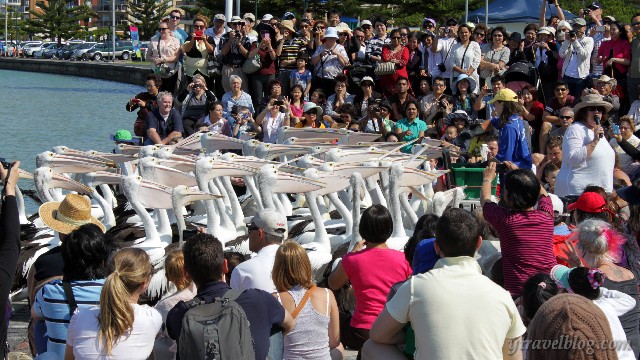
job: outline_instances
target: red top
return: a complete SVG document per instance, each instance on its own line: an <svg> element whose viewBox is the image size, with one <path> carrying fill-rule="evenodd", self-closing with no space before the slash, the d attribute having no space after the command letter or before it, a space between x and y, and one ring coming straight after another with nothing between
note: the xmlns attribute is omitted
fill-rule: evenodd
<svg viewBox="0 0 640 360"><path fill-rule="evenodd" d="M397 250L372 248L345 255L341 263L353 287L356 300L355 310L350 325L356 328L370 329L373 323L384 307L391 286L400 281L404 281L412 274L412 270L403 253Z"/></svg>
<svg viewBox="0 0 640 360"><path fill-rule="evenodd" d="M380 81L381 90L387 98L396 92L396 81L399 76L402 76L408 79L408 73L406 67L410 56L408 48L406 46L402 46L402 50L394 53L386 46L382 50L382 61L385 62L395 59L400 62L395 65L396 71L394 74L381 76Z"/></svg>
<svg viewBox="0 0 640 360"><path fill-rule="evenodd" d="M548 196L543 196L539 198L537 210L529 211L514 211L491 202L484 203L483 214L486 221L494 227L500 240L503 263L504 287L514 297L521 295L523 283L531 276L541 272L548 274L552 267L556 265L556 260L554 252L553 237L554 228L553 207L551 200Z"/></svg>
<svg viewBox="0 0 640 360"><path fill-rule="evenodd" d="M598 50L598 56L604 56L603 67L606 67L606 61L608 61L611 53L611 49L613 49L613 58L621 58L631 60L631 46L630 42L619 38L618 40L613 40L603 41L600 46ZM629 67L618 63L614 63L614 66L619 70L621 74L626 74ZM612 77L612 74L603 74L608 76Z"/></svg>
<svg viewBox="0 0 640 360"><path fill-rule="evenodd" d="M263 48L259 48L258 53L260 55L261 63L261 67L259 71L260 76L261 75L271 75L276 74L276 64L275 60L272 60L270 54L262 49Z"/></svg>

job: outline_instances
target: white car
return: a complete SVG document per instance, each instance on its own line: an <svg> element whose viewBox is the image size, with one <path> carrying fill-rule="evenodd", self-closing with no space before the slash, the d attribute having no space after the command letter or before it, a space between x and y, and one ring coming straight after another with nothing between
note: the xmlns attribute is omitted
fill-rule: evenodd
<svg viewBox="0 0 640 360"><path fill-rule="evenodd" d="M42 55L44 51L51 47L53 47L58 43L54 42L46 42L48 43L44 43L39 46L34 47L30 49L31 53L29 56L31 56L35 58L42 58Z"/></svg>
<svg viewBox="0 0 640 360"><path fill-rule="evenodd" d="M23 45L23 50L25 58L26 57L32 57L34 51L40 49L43 43L41 42L30 42L32 43L27 43Z"/></svg>

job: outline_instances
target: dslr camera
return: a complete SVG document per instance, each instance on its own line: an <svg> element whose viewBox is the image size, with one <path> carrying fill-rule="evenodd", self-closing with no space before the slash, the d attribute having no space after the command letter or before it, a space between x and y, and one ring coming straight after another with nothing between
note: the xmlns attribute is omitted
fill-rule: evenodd
<svg viewBox="0 0 640 360"><path fill-rule="evenodd" d="M576 31L572 30L570 30L569 33L570 38L575 38L577 35Z"/></svg>
<svg viewBox="0 0 640 360"><path fill-rule="evenodd" d="M0 157L0 162L5 170L10 170L12 168L13 164L12 162L8 162L4 157Z"/></svg>

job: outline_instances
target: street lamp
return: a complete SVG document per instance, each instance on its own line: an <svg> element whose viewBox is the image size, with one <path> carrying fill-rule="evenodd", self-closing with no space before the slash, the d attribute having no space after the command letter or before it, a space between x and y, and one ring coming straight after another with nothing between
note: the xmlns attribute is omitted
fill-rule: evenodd
<svg viewBox="0 0 640 360"><path fill-rule="evenodd" d="M115 40L115 33L116 35L115 26L116 22L115 21L115 0L112 0L112 52L112 62L115 62L115 53L116 49Z"/></svg>

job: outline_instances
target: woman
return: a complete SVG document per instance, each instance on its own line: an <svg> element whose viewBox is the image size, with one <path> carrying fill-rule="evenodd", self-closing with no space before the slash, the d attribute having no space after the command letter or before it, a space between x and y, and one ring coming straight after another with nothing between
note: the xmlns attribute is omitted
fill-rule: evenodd
<svg viewBox="0 0 640 360"><path fill-rule="evenodd" d="M331 27L326 29L324 36L324 42L316 48L315 52L311 59L314 69L314 76L312 80L312 89L320 88L324 90L325 94L329 95L333 94L335 86L335 78L339 75L343 73L344 67L349 64L348 56L344 47L337 43L337 32L336 28Z"/></svg>
<svg viewBox="0 0 640 360"><path fill-rule="evenodd" d="M458 29L458 34L457 43L452 46L450 53L446 61L445 65L448 71L453 72L449 82L453 83L457 79L459 75L464 74L473 78L477 84L479 79L477 71L481 60L481 52L479 44L470 40L472 28L465 24L461 24Z"/></svg>
<svg viewBox="0 0 640 360"><path fill-rule="evenodd" d="M168 19L163 19L160 23L159 27L160 37L158 38L154 36L150 41L146 56L147 60L153 64L152 68L155 73L164 79L159 91L167 91L173 94L175 91L175 87L179 73L178 61L180 56L181 47L178 38L174 37L170 31Z"/></svg>
<svg viewBox="0 0 640 360"><path fill-rule="evenodd" d="M322 108L318 106L312 102L306 102L303 108L303 120L294 126L297 128L302 128L306 127L311 128L325 128L330 126L326 126L322 120ZM330 121L326 121L327 124L331 124L334 122Z"/></svg>
<svg viewBox="0 0 640 360"><path fill-rule="evenodd" d="M317 287L313 280L311 265L306 252L300 245L293 241L286 241L276 251L272 275L277 291L274 295L288 312L296 319L296 326L284 336L284 360L295 359L342 359L343 348L340 342L340 325L338 307L334 295L329 289Z"/></svg>
<svg viewBox="0 0 640 360"><path fill-rule="evenodd" d="M423 138L427 127L426 123L419 118L419 108L417 102L409 99L405 105L407 117L397 122L395 127L395 131L403 142L409 142L414 140ZM407 153L411 153L411 149L413 142L403 147L400 151Z"/></svg>
<svg viewBox="0 0 640 360"><path fill-rule="evenodd" d="M518 114L518 97L516 93L509 89L501 89L488 104L495 104L495 110L496 116L482 124L482 128L486 131L490 124L499 131L499 142L500 146L498 152L495 158L501 162L508 161L515 163L520 169L530 169L532 165L531 153L526 141L524 122Z"/></svg>
<svg viewBox="0 0 640 360"><path fill-rule="evenodd" d="M384 307L387 295L392 285L397 282L406 280L412 273L411 269L403 253L389 248L386 243L392 233L393 223L389 210L382 205L377 204L366 209L362 214L359 226L359 232L363 240L356 244L352 252L344 256L342 260L328 278L329 287L334 290L339 289L350 281L355 295L356 303L355 310L349 324L342 324L340 331L343 344L354 350L360 350L365 341L369 338L369 333L371 326ZM380 272L380 264L385 264L385 270Z"/></svg>
<svg viewBox="0 0 640 360"><path fill-rule="evenodd" d="M335 83L335 93L329 96L326 102L324 110L325 114L325 117L330 117L332 122L339 121L340 115L337 110L341 106L344 104L349 103L353 104L354 102L355 96L347 92L348 82L347 77L341 74L334 79Z"/></svg>
<svg viewBox="0 0 640 360"><path fill-rule="evenodd" d="M299 122L303 121L303 109L305 102L303 98L303 90L302 86L298 85L293 85L291 92L291 101L290 105L291 115L291 124L295 126Z"/></svg>
<svg viewBox="0 0 640 360"><path fill-rule="evenodd" d="M538 99L536 86L527 85L520 92L518 101L521 108L521 115L523 119L527 121L532 130L531 137L531 147L532 153L539 153L541 149L545 149L546 144L540 143L540 131L543 123L542 118L544 110L544 106Z"/></svg>
<svg viewBox="0 0 640 360"><path fill-rule="evenodd" d="M453 96L452 100L453 102L453 111L461 110L466 112L469 117L472 121L476 120L478 116L477 112L474 107L474 104L477 96L474 93L477 87L474 79L465 74L461 74L456 81L452 84Z"/></svg>
<svg viewBox="0 0 640 360"><path fill-rule="evenodd" d="M474 41L480 45L484 45L489 42L487 42L488 28L483 24L478 24L473 30L473 41Z"/></svg>
<svg viewBox="0 0 640 360"><path fill-rule="evenodd" d="M355 105L358 116L358 118L364 118L368 116L368 112L369 106L373 101L381 99L382 95L379 93L374 91L375 84L373 78L369 76L366 76L361 79L360 85L361 93L357 94L354 98L353 103Z"/></svg>
<svg viewBox="0 0 640 360"><path fill-rule="evenodd" d="M621 87L622 91L626 91L626 77L631 61L631 43L623 24L617 21L610 24L610 33L611 39L607 41L602 42L598 50L596 62L604 66L602 74L615 78ZM617 94L622 97L623 94Z"/></svg>
<svg viewBox="0 0 640 360"><path fill-rule="evenodd" d="M503 74L506 69L506 65L509 61L511 51L504 43L506 39L506 31L504 27L499 26L494 28L491 32L490 42L482 45L481 50L480 73L481 83L490 87L489 81L491 77L497 74ZM474 32L478 31L477 27Z"/></svg>
<svg viewBox="0 0 640 360"><path fill-rule="evenodd" d="M270 81L267 87L268 96L262 98L262 100L259 104L258 109L258 113L262 111L266 108L268 104L275 100L280 102L283 98L282 85L279 80L275 79Z"/></svg>
<svg viewBox="0 0 640 360"><path fill-rule="evenodd" d="M242 90L242 78L236 75L231 75L229 79L231 90L223 95L222 101L225 117L231 121L233 121L232 112L233 106L242 106L247 107L252 114L255 113L251 96L247 93Z"/></svg>
<svg viewBox="0 0 640 360"><path fill-rule="evenodd" d="M106 279L100 298L100 306L84 309L73 316L69 325L69 333L67 340L65 359L94 359L98 358L143 360L147 359L152 352L155 338L159 332L162 324L162 317L158 311L146 305L137 305L139 298L147 289L153 273L153 269L148 255L143 249L129 247L118 251L111 260L114 271Z"/></svg>
<svg viewBox="0 0 640 360"><path fill-rule="evenodd" d="M62 359L65 353L64 341L72 335L68 334L67 326L76 308L81 310L99 304L101 291L108 273L107 262L114 248L112 242L103 235L104 228L93 224L85 224L66 236L61 244L61 251L64 262L64 274L62 280L55 280L43 286L41 290L36 294L32 310L32 319L45 319L47 340L46 352L40 356ZM73 294L73 299L67 296L67 289ZM71 308L75 303L75 308Z"/></svg>
<svg viewBox="0 0 640 360"><path fill-rule="evenodd" d="M153 74L149 74L146 79L145 87L148 91L139 93L133 98L128 101L125 107L127 111L132 112L138 109L137 117L134 123L134 132L136 136L146 136L146 122L147 114L158 107L157 97L161 86L163 82L160 76Z"/></svg>
<svg viewBox="0 0 640 360"><path fill-rule="evenodd" d="M290 116L291 114L290 105L288 100L285 96L282 105L277 105L275 100L273 100L267 105L263 111L258 114L255 121L257 125L262 127L263 138L262 141L266 143L276 143L278 130L281 127L286 126L290 126Z"/></svg>
<svg viewBox="0 0 640 360"><path fill-rule="evenodd" d="M401 44L400 29L395 29L391 31L389 45L382 48L382 62L388 62L393 63L395 67L395 71L393 74L380 76L380 88L382 93L386 98L396 93L396 82L399 76L408 77L406 66L409 60L409 49Z"/></svg>
<svg viewBox="0 0 640 360"><path fill-rule="evenodd" d="M577 230L574 234L573 241L577 241L576 246L578 253L573 252L570 254L571 266L583 266L580 256L584 261L584 265L590 268L597 268L606 276L602 286L610 290L616 290L638 299L639 294L638 287L638 281L631 271L619 265L623 260L623 245L627 240L606 222L601 220L590 219L578 223ZM631 345L636 358L640 352L640 335L639 331L640 319L640 302L636 302L635 307L624 315L618 317L623 327L628 341Z"/></svg>
<svg viewBox="0 0 640 360"><path fill-rule="evenodd" d="M408 37L406 46L409 52L409 56L406 68L409 80L410 80L411 88L417 93L419 87L420 77L422 62L422 53L419 49L420 40L419 38L419 34L413 33Z"/></svg>
<svg viewBox="0 0 640 360"><path fill-rule="evenodd" d="M419 77L418 80L418 85L416 88L416 99L421 103L424 98L431 94L432 91L431 88L430 82L428 77Z"/></svg>
<svg viewBox="0 0 640 360"><path fill-rule="evenodd" d="M207 115L210 104L217 101L215 95L207 87L205 77L199 74L195 74L192 79L192 82L188 84L186 88L180 95L176 97L176 107L181 115L185 134L184 137L189 136L198 130L200 127L205 126L204 119Z"/></svg>
<svg viewBox="0 0 640 360"><path fill-rule="evenodd" d="M216 101L208 104L208 113L202 122L202 127L198 130L205 130L211 132L218 133L226 136L233 137L232 128L229 121L223 117L224 112L223 110L223 106L221 102Z"/></svg>
<svg viewBox="0 0 640 360"><path fill-rule="evenodd" d="M613 172L615 160L615 153L606 141L601 141L605 133L599 122L606 120L606 113L612 108L611 104L603 100L601 96L596 94L590 94L583 97L581 102L574 107L574 123L567 129L563 138L562 151L562 165L556 179L555 193L560 197L581 194L587 185L598 185L610 193L613 189Z"/></svg>
<svg viewBox="0 0 640 360"><path fill-rule="evenodd" d="M191 83L194 75L199 74L208 80L208 56L214 52L214 47L215 43L214 39L203 34L204 30L207 29L207 21L202 16L196 16L193 22L194 31L191 35L191 40L184 43L182 47L182 52L185 56L184 57L185 73L187 78L187 82Z"/></svg>
<svg viewBox="0 0 640 360"><path fill-rule="evenodd" d="M538 32L538 40L532 47L534 51L535 59L534 65L538 69L539 77L541 81L542 89L540 100L545 102L551 99L554 93L554 86L558 78L558 69L557 65L559 56L558 55L558 48L554 40L555 29L551 27L542 27Z"/></svg>
<svg viewBox="0 0 640 360"><path fill-rule="evenodd" d="M265 90L276 77L276 63L277 55L273 45L276 42L274 37L275 33L271 27L267 27L265 26L260 29L258 40L258 45L256 46L249 52L248 59L252 59L258 54L260 58L260 69L256 72L249 75L249 80L253 95L254 107L257 107L262 104L262 101L265 94Z"/></svg>
<svg viewBox="0 0 640 360"><path fill-rule="evenodd" d="M635 130L633 119L631 116L623 116L619 121L618 125L619 127L619 133L615 134L612 130L610 134L611 136L610 145L614 150L619 160L619 167L627 173L630 173L631 168L629 168L635 160L632 157L626 153L619 143L625 142L637 149L640 145L640 139L633 134Z"/></svg>

